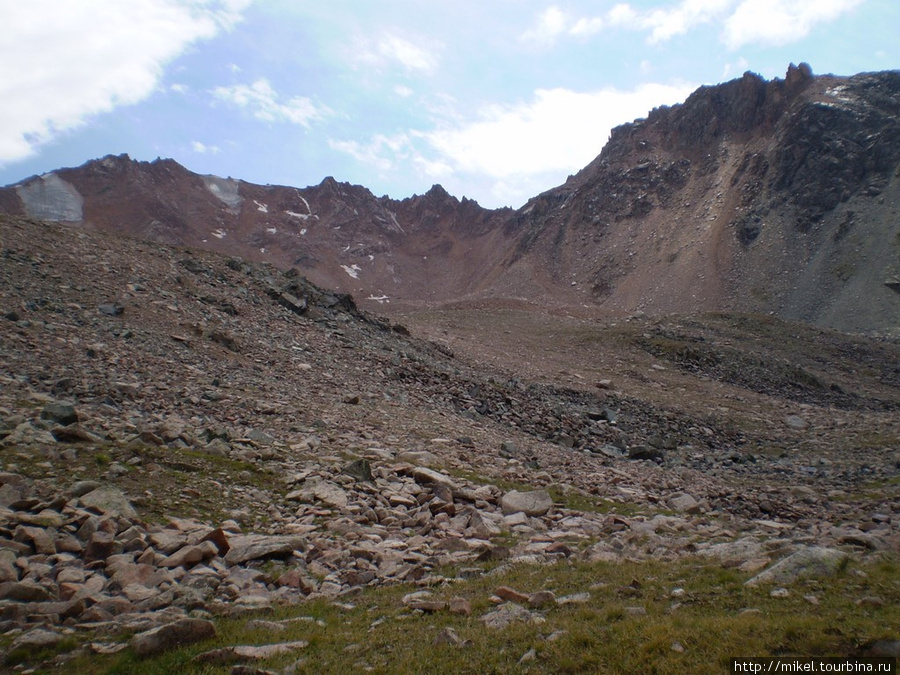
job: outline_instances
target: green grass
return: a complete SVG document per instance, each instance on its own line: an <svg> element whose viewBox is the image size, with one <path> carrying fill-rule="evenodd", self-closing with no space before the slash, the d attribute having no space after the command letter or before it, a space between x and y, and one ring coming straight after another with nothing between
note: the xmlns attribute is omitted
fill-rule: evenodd
<svg viewBox="0 0 900 675"><path fill-rule="evenodd" d="M66 664L68 671L90 674L140 672L147 675L174 673L229 673L230 666L201 666L191 661L199 653L224 646L302 640L310 642L305 650L254 665L275 670L297 662L297 673L341 673L363 671L388 674L453 673L722 673L730 657L779 655L850 656L866 641L885 638L897 639L900 622L900 567L896 560L884 559L861 568L854 564L835 578L792 585L789 598L771 598L768 588L745 588L746 574L705 562L596 564L568 561L549 566L527 565L501 566L489 575L433 588L436 598L466 597L473 609L471 617L413 613L402 605L401 598L416 587L404 585L371 589L349 600L355 606L347 611L322 599L278 612L266 620L303 616L312 618L277 634L246 629L247 618L217 620L218 638L141 661L128 650L113 656L83 655ZM480 617L493 608L490 597L499 585L507 585L525 593L551 589L557 596L590 591L591 601L541 610L545 621L538 624L515 624L504 630L487 629ZM470 646L432 645L437 634L449 626ZM858 598L875 595L885 600L882 608L855 604ZM535 650L534 660L518 663L529 650ZM813 605L804 596L815 596L819 604ZM634 614L639 606L646 614Z"/></svg>

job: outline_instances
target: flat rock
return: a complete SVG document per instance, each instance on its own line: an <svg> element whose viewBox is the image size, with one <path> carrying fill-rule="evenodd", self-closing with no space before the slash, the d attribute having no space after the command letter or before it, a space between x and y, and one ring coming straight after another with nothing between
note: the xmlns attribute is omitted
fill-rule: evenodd
<svg viewBox="0 0 900 675"><path fill-rule="evenodd" d="M203 653L196 657L195 661L202 663L219 664L225 664L243 661L255 661L267 659L272 657L299 651L308 647L309 643L301 640L297 641L256 646L245 645L228 647Z"/></svg>
<svg viewBox="0 0 900 675"><path fill-rule="evenodd" d="M809 547L798 551L783 559L746 582L749 587L767 583L778 584L790 584L801 579L829 577L835 575L849 557L846 553L838 550L822 547Z"/></svg>
<svg viewBox="0 0 900 675"><path fill-rule="evenodd" d="M40 628L35 628L20 635L11 643L10 648L11 651L22 648L31 651L37 651L41 649L52 647L60 643L66 637L61 633Z"/></svg>
<svg viewBox="0 0 900 675"><path fill-rule="evenodd" d="M454 480L443 473L425 467L417 466L410 471L410 474L418 484L436 484L443 485L453 490L459 489Z"/></svg>
<svg viewBox="0 0 900 675"><path fill-rule="evenodd" d="M208 620L192 618L186 618L145 631L134 636L130 643L137 656L144 657L160 653L171 649L216 637L216 630L214 624Z"/></svg>
<svg viewBox="0 0 900 675"><path fill-rule="evenodd" d="M31 581L26 580L21 582L8 582L0 584L0 599L14 600L20 602L40 602L49 601L55 599L50 591L46 588Z"/></svg>
<svg viewBox="0 0 900 675"><path fill-rule="evenodd" d="M102 486L81 496L80 500L83 506L95 509L112 516L121 517L132 519L137 517L137 513L127 498L121 491L114 487L108 486Z"/></svg>
<svg viewBox="0 0 900 675"><path fill-rule="evenodd" d="M240 564L253 560L269 558L282 558L290 556L296 550L305 550L305 541L302 537L288 536L243 535L229 538L230 549L225 557L226 563L233 565Z"/></svg>

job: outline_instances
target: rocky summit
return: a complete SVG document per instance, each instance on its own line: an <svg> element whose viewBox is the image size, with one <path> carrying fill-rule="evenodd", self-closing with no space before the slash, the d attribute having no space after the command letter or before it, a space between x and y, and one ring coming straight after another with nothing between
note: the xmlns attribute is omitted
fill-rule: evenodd
<svg viewBox="0 0 900 675"><path fill-rule="evenodd" d="M438 188L399 203L329 179L315 189L273 188L193 175L172 162L139 163L115 157L33 179L0 194L0 359L0 645L3 667L34 672L641 672L721 672L729 657L771 654L896 658L900 643L900 344L892 333L898 295L883 279L896 252L897 128L896 73L817 78L803 65L773 83L749 74L618 129L595 163L518 211L489 212ZM845 277L814 292L817 281L852 260Z"/></svg>

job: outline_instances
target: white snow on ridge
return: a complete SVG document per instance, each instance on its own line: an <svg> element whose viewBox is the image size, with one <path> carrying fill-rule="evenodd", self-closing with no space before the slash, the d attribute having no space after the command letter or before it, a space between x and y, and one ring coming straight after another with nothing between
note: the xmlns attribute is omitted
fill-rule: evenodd
<svg viewBox="0 0 900 675"><path fill-rule="evenodd" d="M273 227L270 227L266 229L266 232L273 235L276 234L277 234L277 228Z"/></svg>
<svg viewBox="0 0 900 675"><path fill-rule="evenodd" d="M224 229L220 228L216 230L214 230L211 234L214 236L219 239L223 239L227 234L227 233Z"/></svg>
<svg viewBox="0 0 900 675"><path fill-rule="evenodd" d="M311 217L318 219L318 216L311 214L303 214L288 210L284 211L289 216L303 220L307 220Z"/></svg>
<svg viewBox="0 0 900 675"><path fill-rule="evenodd" d="M390 303L389 298L387 295L377 296L371 295L366 299L378 302L383 305L386 302Z"/></svg>
<svg viewBox="0 0 900 675"><path fill-rule="evenodd" d="M351 266L341 265L341 266L349 276L355 279L359 279L359 273L362 269L357 265L355 264Z"/></svg>
<svg viewBox="0 0 900 675"><path fill-rule="evenodd" d="M268 209L267 205L258 201L254 200L254 202L257 206L258 211L262 212L263 213L268 213Z"/></svg>

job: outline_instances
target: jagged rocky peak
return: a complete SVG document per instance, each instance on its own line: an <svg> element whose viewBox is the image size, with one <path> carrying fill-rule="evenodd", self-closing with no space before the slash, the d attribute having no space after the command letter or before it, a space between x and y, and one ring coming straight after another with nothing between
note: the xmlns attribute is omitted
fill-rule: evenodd
<svg viewBox="0 0 900 675"><path fill-rule="evenodd" d="M741 77L722 84L700 87L681 104L654 108L646 118L614 128L607 148L612 154L630 148L630 142L637 135L644 137L648 131L653 132L666 149L694 153L704 152L707 147L729 134L747 132L759 127L771 127L785 111L790 102L815 79L808 64L801 62L800 66L790 65L785 78L768 81L758 74L748 71Z"/></svg>

